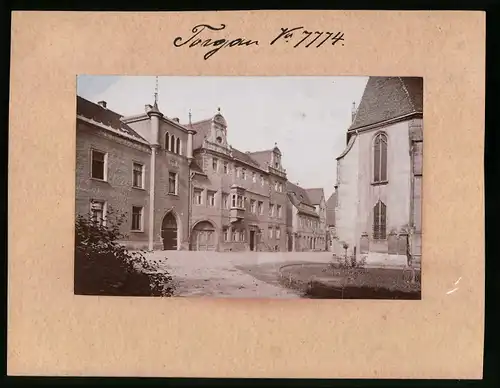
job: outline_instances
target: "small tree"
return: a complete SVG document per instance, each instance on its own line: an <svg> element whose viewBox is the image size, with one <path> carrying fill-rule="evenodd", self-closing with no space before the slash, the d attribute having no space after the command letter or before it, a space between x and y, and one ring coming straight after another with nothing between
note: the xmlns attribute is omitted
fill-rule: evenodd
<svg viewBox="0 0 500 388"><path fill-rule="evenodd" d="M97 219L90 214L86 215L77 215L75 225L75 266L74 277L76 294L99 295L155 296L171 296L173 292L172 279L168 273L158 273L158 262L151 263L144 257L144 251L130 252L118 241L123 240L126 236L120 232L120 228L126 219L126 213L118 214L110 206L105 219Z"/></svg>

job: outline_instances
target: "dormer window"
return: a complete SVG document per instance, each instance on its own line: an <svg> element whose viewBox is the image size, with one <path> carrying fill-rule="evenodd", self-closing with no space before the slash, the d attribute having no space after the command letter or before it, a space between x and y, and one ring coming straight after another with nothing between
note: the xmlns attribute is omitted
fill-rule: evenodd
<svg viewBox="0 0 500 388"><path fill-rule="evenodd" d="M216 141L219 145L220 144L222 143L222 139L219 135L216 139Z"/></svg>

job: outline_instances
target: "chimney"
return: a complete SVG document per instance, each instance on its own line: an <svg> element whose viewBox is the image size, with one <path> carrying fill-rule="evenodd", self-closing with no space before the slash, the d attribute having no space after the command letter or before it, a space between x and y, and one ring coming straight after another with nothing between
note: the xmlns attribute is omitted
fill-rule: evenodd
<svg viewBox="0 0 500 388"><path fill-rule="evenodd" d="M107 108L107 104L106 101L100 101L99 100L98 105L105 109Z"/></svg>
<svg viewBox="0 0 500 388"><path fill-rule="evenodd" d="M177 117L175 117L171 119L173 121L179 123L179 118Z"/></svg>
<svg viewBox="0 0 500 388"><path fill-rule="evenodd" d="M354 101L352 104L352 108L351 117L353 123L356 115L356 104Z"/></svg>

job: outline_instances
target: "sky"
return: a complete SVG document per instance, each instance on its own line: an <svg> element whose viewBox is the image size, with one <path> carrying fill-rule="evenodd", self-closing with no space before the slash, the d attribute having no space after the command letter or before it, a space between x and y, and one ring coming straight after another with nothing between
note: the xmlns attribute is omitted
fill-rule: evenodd
<svg viewBox="0 0 500 388"><path fill-rule="evenodd" d="M276 142L282 153L282 162L289 180L305 188L322 187L325 191L326 200L333 192L336 179L336 159L346 147L346 132L351 122L352 104L360 102L368 77L320 77L312 76L290 77L252 77L158 76L158 105L161 112L168 117L178 117L181 123L187 123L190 109L193 122L212 117L219 107L228 124L227 132L228 144L244 152L272 149ZM124 116L143 113L145 105L154 103L156 76L108 76L80 75L77 79L77 94L93 102L106 101L108 108Z"/></svg>

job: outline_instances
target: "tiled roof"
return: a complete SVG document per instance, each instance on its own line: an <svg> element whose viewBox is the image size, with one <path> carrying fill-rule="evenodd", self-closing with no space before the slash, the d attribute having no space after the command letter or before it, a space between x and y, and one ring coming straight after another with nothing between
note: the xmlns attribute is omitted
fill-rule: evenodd
<svg viewBox="0 0 500 388"><path fill-rule="evenodd" d="M329 198L326 203L326 222L328 226L335 226L335 214L336 196L336 192L334 192Z"/></svg>
<svg viewBox="0 0 500 388"><path fill-rule="evenodd" d="M234 148L231 149L232 153L232 156L235 158L248 164L256 167L260 167L260 164L255 160L251 157L251 154L240 151Z"/></svg>
<svg viewBox="0 0 500 388"><path fill-rule="evenodd" d="M305 189L308 196L308 197L313 205L319 205L321 202L321 200L324 196L324 190L321 188L312 188L310 189Z"/></svg>
<svg viewBox="0 0 500 388"><path fill-rule="evenodd" d="M147 141L129 126L121 121L122 116L114 111L110 110L81 97L77 95L77 115L80 115L86 118L102 124L124 133L143 142Z"/></svg>
<svg viewBox="0 0 500 388"><path fill-rule="evenodd" d="M193 150L197 149L201 147L205 138L209 135L212 121L212 118L208 119L192 123L193 124L181 124L185 127L188 128L192 127L197 133L193 137Z"/></svg>
<svg viewBox="0 0 500 388"><path fill-rule="evenodd" d="M409 114L423 111L423 78L419 77L370 77L365 88L361 101L353 122L349 129L351 131L370 125L396 118Z"/></svg>
<svg viewBox="0 0 500 388"><path fill-rule="evenodd" d="M294 194L296 199L302 203L303 203L310 206L314 206L308 196L307 191L299 186L287 181L286 186L287 192L291 194Z"/></svg>
<svg viewBox="0 0 500 388"><path fill-rule="evenodd" d="M268 166L268 165L271 161L272 150L262 150L264 151L250 152L249 154L253 160L254 159L257 162L261 169L266 170L267 170Z"/></svg>

